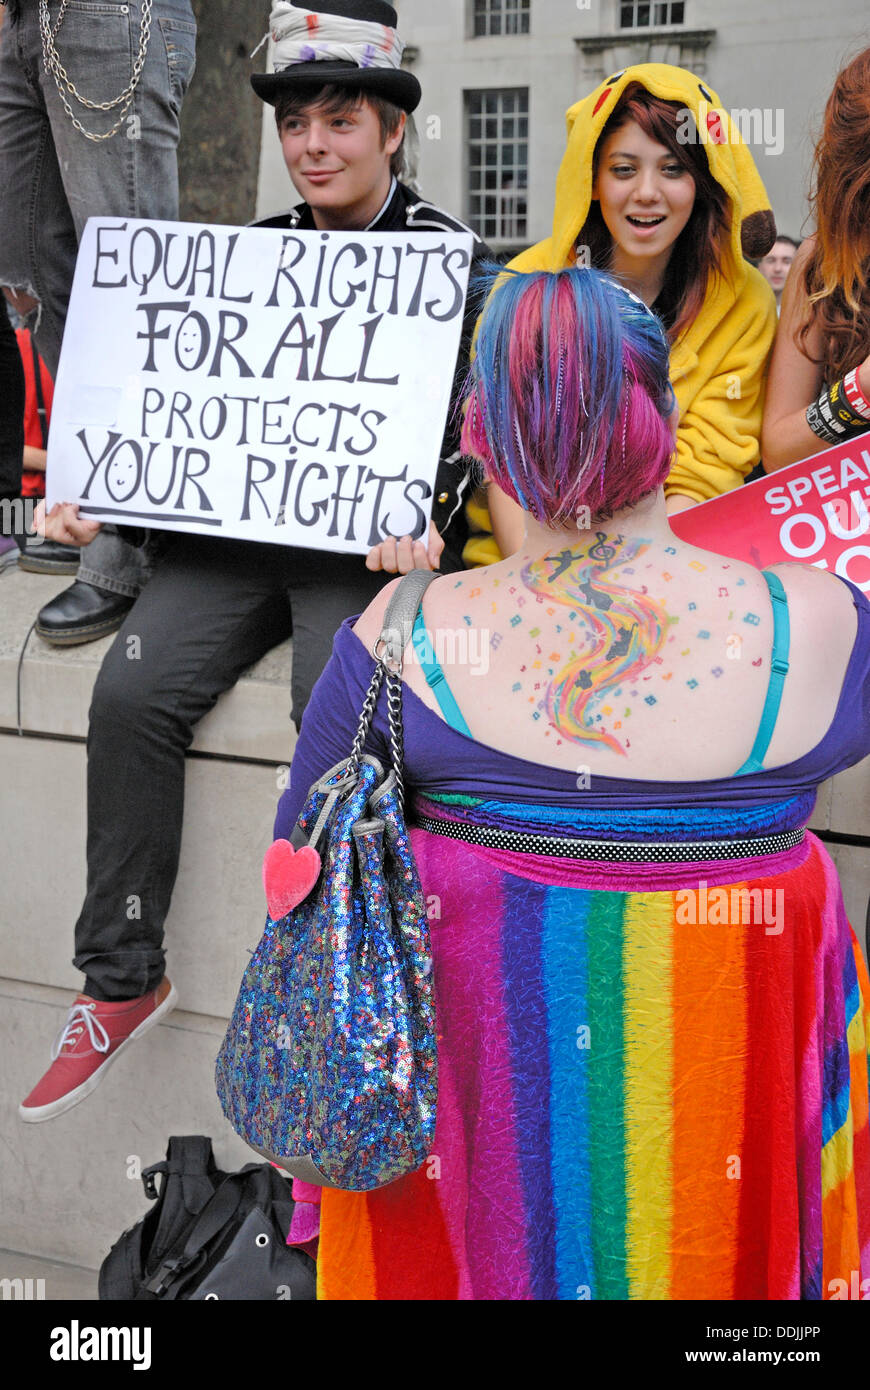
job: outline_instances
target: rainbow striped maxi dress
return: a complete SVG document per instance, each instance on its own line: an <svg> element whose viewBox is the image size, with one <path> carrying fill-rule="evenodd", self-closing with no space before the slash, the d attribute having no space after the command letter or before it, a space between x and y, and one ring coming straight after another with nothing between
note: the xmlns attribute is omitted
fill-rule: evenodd
<svg viewBox="0 0 870 1390"><path fill-rule="evenodd" d="M372 1194L323 1190L317 1296L324 1299L573 1300L870 1298L870 1130L867 1125L870 981L844 908L835 868L821 843L802 827L808 813L800 798L747 812L743 829L721 807L579 812L449 796L415 800L414 848L430 907L438 1011L439 1091L436 1143L430 1160L416 1173ZM593 860L513 848L517 832L599 842Z"/></svg>

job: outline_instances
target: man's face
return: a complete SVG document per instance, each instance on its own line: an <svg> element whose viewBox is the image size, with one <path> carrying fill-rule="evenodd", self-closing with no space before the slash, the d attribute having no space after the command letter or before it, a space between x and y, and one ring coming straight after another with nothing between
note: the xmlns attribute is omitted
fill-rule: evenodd
<svg viewBox="0 0 870 1390"><path fill-rule="evenodd" d="M390 159L401 143L405 122L383 145L379 120L373 108L364 99L360 105L339 115L325 113L322 108L312 106L284 118L278 131L286 166L296 189L314 211L316 225L326 227L364 228L375 217L386 197L390 182Z"/></svg>
<svg viewBox="0 0 870 1390"><path fill-rule="evenodd" d="M789 242L781 241L776 241L770 252L759 263L759 268L770 284L776 294L780 294L785 285L789 269L794 258L795 249Z"/></svg>

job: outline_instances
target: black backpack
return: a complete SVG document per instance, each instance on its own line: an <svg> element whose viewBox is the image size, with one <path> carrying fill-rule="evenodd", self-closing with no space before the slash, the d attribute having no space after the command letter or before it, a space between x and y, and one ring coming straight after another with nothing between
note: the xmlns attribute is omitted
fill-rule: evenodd
<svg viewBox="0 0 870 1390"><path fill-rule="evenodd" d="M315 1263L304 1251L285 1245L294 1207L289 1180L269 1164L249 1164L237 1173L224 1173L216 1167L210 1138L202 1136L170 1137L166 1160L144 1170L141 1175L147 1197L156 1203L143 1219L120 1237L99 1269L99 1299L104 1300L315 1300Z"/></svg>

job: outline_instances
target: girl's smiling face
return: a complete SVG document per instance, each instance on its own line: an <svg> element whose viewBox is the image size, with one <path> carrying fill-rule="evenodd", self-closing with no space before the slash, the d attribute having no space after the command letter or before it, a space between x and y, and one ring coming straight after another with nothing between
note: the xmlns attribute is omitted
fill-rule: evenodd
<svg viewBox="0 0 870 1390"><path fill-rule="evenodd" d="M668 258L675 242L689 221L696 198L695 181L690 172L670 150L647 135L635 121L629 120L606 138L600 148L592 198L599 202L602 217L616 247L631 259Z"/></svg>

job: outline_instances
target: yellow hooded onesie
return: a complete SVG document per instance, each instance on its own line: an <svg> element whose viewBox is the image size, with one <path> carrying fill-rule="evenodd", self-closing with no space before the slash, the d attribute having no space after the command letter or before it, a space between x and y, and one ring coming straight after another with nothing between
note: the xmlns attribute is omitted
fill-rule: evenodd
<svg viewBox="0 0 870 1390"><path fill-rule="evenodd" d="M773 244L776 226L763 185L748 148L713 90L689 71L660 63L631 66L609 78L567 112L568 143L557 179L552 236L514 258L510 267L524 271L561 269L575 262L574 246L590 210L594 150L605 125L627 84L638 81L656 97L677 103L692 113L714 177L727 194L731 212L731 233L721 252L722 275L712 277L700 312L671 348L670 374L680 412L675 461L666 482L666 493L679 492L701 502L736 488L758 461L767 363L777 324L774 295L766 280L743 257L761 258ZM492 535L472 535L465 549L466 564L489 563L501 557ZM472 526L481 532L490 530L485 508L473 503L467 509Z"/></svg>

